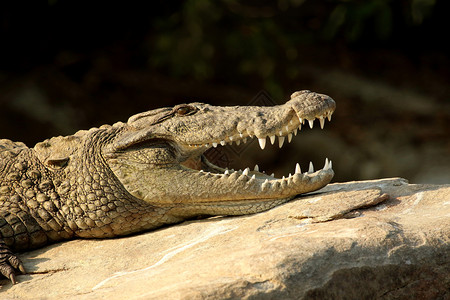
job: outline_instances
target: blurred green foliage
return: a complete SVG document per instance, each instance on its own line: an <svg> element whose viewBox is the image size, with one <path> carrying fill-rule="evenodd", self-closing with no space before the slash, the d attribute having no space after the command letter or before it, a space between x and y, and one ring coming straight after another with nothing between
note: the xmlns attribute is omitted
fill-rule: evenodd
<svg viewBox="0 0 450 300"><path fill-rule="evenodd" d="M412 26L422 25L423 20L430 16L432 10L436 4L436 0L411 0L405 1L383 0L353 1L349 0L335 1L337 3L331 12L328 19L327 25L324 30L325 35L330 39L334 38L340 30L344 31L345 37L350 41L356 41L362 37L363 32L372 31L375 33L375 39L388 39L393 34L394 26L394 17L397 18L397 22Z"/></svg>
<svg viewBox="0 0 450 300"><path fill-rule="evenodd" d="M384 42L393 39L405 29L421 25L431 14L436 2L435 0L365 0L335 0L325 1L303 0L253 1L221 0L217 1L199 0L188 0L181 3L180 8L169 15L155 19L154 28L157 34L150 44L151 53L150 66L166 72L171 76L192 78L202 80L232 78L237 82L246 82L249 77L257 81L276 98L282 95L281 81L285 78L295 79L297 72L296 67L302 64L301 47L313 44L331 45L339 41L356 44ZM233 77L220 72L229 72L230 68L234 70Z"/></svg>

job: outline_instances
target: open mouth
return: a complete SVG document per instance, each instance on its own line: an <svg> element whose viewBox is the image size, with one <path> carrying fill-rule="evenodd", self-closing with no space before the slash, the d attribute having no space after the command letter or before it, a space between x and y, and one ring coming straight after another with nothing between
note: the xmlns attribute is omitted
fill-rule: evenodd
<svg viewBox="0 0 450 300"><path fill-rule="evenodd" d="M322 114L309 119L299 117L294 113L282 124L285 124L276 130L268 130L266 134L256 134L252 129L236 130L231 134L219 140L215 140L202 144L193 144L185 145L192 151L198 150L200 155L195 159L190 159L182 163L182 165L204 176L222 177L222 180L247 182L247 186L254 186L259 187L260 191L265 191L269 190L278 191L288 191L294 186L323 181L329 181L333 175L332 162L327 158L322 169L315 171L312 162L309 163L309 169L303 173L298 162L293 168L294 172L280 178L276 178L274 174L268 175L256 165L252 170L248 167L243 170L238 170L223 168L218 166L211 162L205 157L204 152L209 149L233 144L238 145L246 143L257 137L260 149L265 149L268 141L273 145L277 143L280 148L287 143L291 142L293 138L302 128L307 123L312 130L315 120L318 119L321 129L324 129L325 120L331 121L333 109L321 111Z"/></svg>

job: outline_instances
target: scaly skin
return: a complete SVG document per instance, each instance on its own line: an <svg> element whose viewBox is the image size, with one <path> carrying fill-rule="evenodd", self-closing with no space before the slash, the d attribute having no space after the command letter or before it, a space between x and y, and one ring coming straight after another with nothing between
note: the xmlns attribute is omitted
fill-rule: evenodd
<svg viewBox="0 0 450 300"><path fill-rule="evenodd" d="M247 138L256 136L259 140L261 148L265 148L266 136L273 143L277 136L280 147L285 140L289 141L302 123L319 119L322 127L325 117L330 118L335 108L335 102L328 96L307 91L295 92L286 104L272 107L216 107L200 103L193 103L158 109L133 116L126 122L79 132L72 136L51 138L30 149L21 143L14 143L8 140L0 140L0 272L14 283L16 270L25 273L22 263L14 253L73 238L102 238L120 236L156 228L166 224L177 223L196 216L221 215L240 215L261 212L288 201L297 195L319 189L329 183L333 176L333 171L328 160L322 170L302 173L297 166L295 174L287 178L277 179L255 170L233 171L223 169L207 161L203 154L209 148L220 144L245 142Z"/></svg>

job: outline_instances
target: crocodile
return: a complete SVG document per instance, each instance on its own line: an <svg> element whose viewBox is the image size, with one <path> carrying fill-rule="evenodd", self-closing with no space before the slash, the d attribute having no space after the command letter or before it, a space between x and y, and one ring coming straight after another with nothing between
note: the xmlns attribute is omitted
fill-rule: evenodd
<svg viewBox="0 0 450 300"><path fill-rule="evenodd" d="M206 150L220 145L245 143L249 138L257 138L261 148L265 149L267 138L273 145L278 137L278 147L293 138L306 122L312 128L316 118L323 129L325 119L331 120L336 104L329 96L304 90L293 93L285 104L273 106L216 106L200 103L181 104L170 108L161 108L134 115L127 121L80 131L72 135L55 137L36 144L33 148L28 148L25 144L4 139L0 141L0 272L13 283L17 283L16 275L27 273L17 253L37 248L60 241L77 238L108 238L132 234L198 217L253 214L264 211L293 199L296 195L318 190L330 182L334 174L331 161L325 160L324 168L315 172L311 163L308 172L302 172L297 162L294 174L279 179L260 171L258 167L236 171L220 167L207 160L204 154Z"/></svg>

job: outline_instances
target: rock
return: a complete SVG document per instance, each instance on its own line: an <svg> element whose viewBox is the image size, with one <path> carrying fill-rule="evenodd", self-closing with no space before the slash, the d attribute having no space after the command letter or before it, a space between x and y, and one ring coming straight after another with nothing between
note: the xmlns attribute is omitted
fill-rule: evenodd
<svg viewBox="0 0 450 300"><path fill-rule="evenodd" d="M76 240L50 246L20 255L31 274L18 276L19 284L13 286L6 280L1 281L0 299L232 299L236 298L273 299L449 299L450 293L450 185L411 185L401 178L331 184L317 192L266 212L249 216L217 218L192 221L135 236L105 240Z"/></svg>

